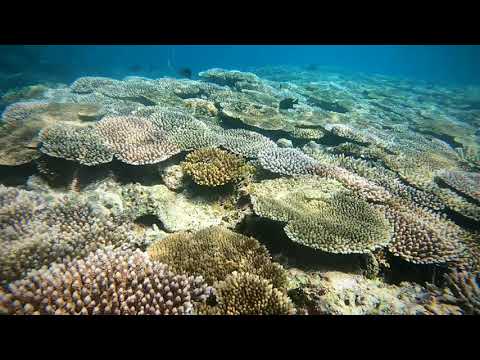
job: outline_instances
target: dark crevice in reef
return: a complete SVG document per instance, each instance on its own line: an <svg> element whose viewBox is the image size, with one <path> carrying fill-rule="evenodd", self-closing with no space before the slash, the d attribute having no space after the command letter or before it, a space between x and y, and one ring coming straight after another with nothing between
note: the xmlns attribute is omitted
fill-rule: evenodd
<svg viewBox="0 0 480 360"><path fill-rule="evenodd" d="M124 163L118 160L114 160L109 164L116 178L121 184L138 183L145 186L149 186L161 184L161 176L160 172L163 162L153 164L143 165L132 165ZM174 163L178 164L183 160L185 155L183 152L168 159L168 164L172 164Z"/></svg>
<svg viewBox="0 0 480 360"><path fill-rule="evenodd" d="M392 255L388 253L387 257L390 268L384 271L384 279L387 283L397 285L404 281L413 282L423 285L427 283L438 285L443 281L443 274L449 270L446 266L442 266L430 264L414 264Z"/></svg>
<svg viewBox="0 0 480 360"><path fill-rule="evenodd" d="M271 131L246 124L239 120L230 117L223 114L220 114L219 116L222 122L223 128L228 129L242 129L252 131L263 135L270 138L271 140L276 141L281 138L287 138L291 136L291 134L287 132L280 130Z"/></svg>
<svg viewBox="0 0 480 360"><path fill-rule="evenodd" d="M73 161L43 155L35 161L36 168L41 177L46 180L51 187L56 188L68 188L74 191L79 191L92 184L101 181L110 176L110 171L109 164L90 166L81 165Z"/></svg>
<svg viewBox="0 0 480 360"><path fill-rule="evenodd" d="M285 224L266 219L253 215L249 215L244 220L236 229L245 235L254 237L266 246L272 256L284 259L287 265L305 269L313 270L318 269L334 271L355 272L359 273L359 265L361 261L361 255L353 254L349 255L337 254L332 254L313 249L291 241L286 235L283 229Z"/></svg>
<svg viewBox="0 0 480 360"><path fill-rule="evenodd" d="M142 228L151 228L155 225L159 228L157 229L167 232L164 225L158 217L152 214L147 214L134 219L134 223Z"/></svg>
<svg viewBox="0 0 480 360"><path fill-rule="evenodd" d="M8 166L0 165L0 184L7 186L19 186L27 184L28 179L31 175L35 174L36 168L33 162L17 166Z"/></svg>
<svg viewBox="0 0 480 360"><path fill-rule="evenodd" d="M463 148L463 145L455 140L455 138L447 134L439 134L432 131L413 129L411 129L421 134L428 135L443 141L449 145L453 148Z"/></svg>
<svg viewBox="0 0 480 360"><path fill-rule="evenodd" d="M361 146L366 146L370 145L368 143L356 141L354 140L339 136L327 131L325 131L325 135L321 138L314 141L319 144L332 147L340 145L346 143L350 143Z"/></svg>
<svg viewBox="0 0 480 360"><path fill-rule="evenodd" d="M465 194L464 194L453 187L444 182L444 180L440 178L435 178L435 181L437 185L441 188L445 188L450 190L456 193L456 194L464 199L468 202L474 205L479 206L480 206L480 201L477 200Z"/></svg>
<svg viewBox="0 0 480 360"><path fill-rule="evenodd" d="M158 171L158 165L131 165L118 161L112 161L112 168L117 179L122 185L132 183L137 183L148 186L155 185L160 183L160 175Z"/></svg>
<svg viewBox="0 0 480 360"><path fill-rule="evenodd" d="M459 226L468 230L470 230L474 231L479 229L480 227L480 222L476 221L461 214L447 207L443 211L447 216L448 218Z"/></svg>
<svg viewBox="0 0 480 360"><path fill-rule="evenodd" d="M339 271L362 274L365 269L365 259L363 254L333 254L310 248L294 242L288 238L283 229L285 224L249 214L237 227L236 231L248 236L254 237L265 245L274 258L278 257L284 266L293 266L305 270ZM388 283L397 285L404 281L415 282L423 285L427 283L439 283L446 268L438 265L431 265L413 264L387 253L386 258L390 265L390 269L382 269L380 276Z"/></svg>

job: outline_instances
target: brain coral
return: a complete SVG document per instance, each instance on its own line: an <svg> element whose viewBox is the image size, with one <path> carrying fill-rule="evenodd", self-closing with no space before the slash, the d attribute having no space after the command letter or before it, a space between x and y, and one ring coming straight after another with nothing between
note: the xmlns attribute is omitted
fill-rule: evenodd
<svg viewBox="0 0 480 360"><path fill-rule="evenodd" d="M194 182L198 184L212 187L219 186L229 183L238 181L245 177L252 171L252 167L246 163L242 158L238 156L217 148L207 148L196 150L186 156L185 162L183 162L183 167L186 173L193 177Z"/></svg>
<svg viewBox="0 0 480 360"><path fill-rule="evenodd" d="M159 129L150 121L143 118L119 116L107 116L97 123L95 130L99 134L110 149L114 152L116 157L120 160L128 164L139 165L157 163L167 159L180 152L179 148L167 140L165 132Z"/></svg>
<svg viewBox="0 0 480 360"><path fill-rule="evenodd" d="M226 276L234 271L247 272L257 275L270 281L274 287L282 290L286 288L286 273L280 265L272 262L268 250L255 239L231 231L221 226L214 226L192 233L177 233L160 240L150 246L147 251L153 259L169 265L174 272L203 276L207 283L212 284L217 281L225 280Z"/></svg>
<svg viewBox="0 0 480 360"><path fill-rule="evenodd" d="M9 284L4 290L0 290L0 312L10 314L70 314L81 315L104 314L126 315L130 314L147 315L190 314L197 303L204 303L210 292L210 288L206 286L201 277L189 277L172 273L165 264L150 261L148 255L139 251L115 249L108 247L89 254L86 258L52 264L48 269L44 268L31 272L25 278Z"/></svg>
<svg viewBox="0 0 480 360"><path fill-rule="evenodd" d="M91 166L110 162L113 158L113 152L107 145L101 135L96 132L94 126L78 126L65 123L59 123L44 129L40 132L39 138L42 144L41 145L40 151L47 155L64 159L76 161L84 165Z"/></svg>
<svg viewBox="0 0 480 360"><path fill-rule="evenodd" d="M274 288L270 282L257 275L243 272L234 272L227 276L225 280L215 283L215 291L216 303L214 306L200 305L198 312L199 314L214 315L286 315L295 314L295 309L291 301L287 295Z"/></svg>
<svg viewBox="0 0 480 360"><path fill-rule="evenodd" d="M351 193L336 180L320 178L312 176L303 176L296 178L283 178L272 180L267 180L250 186L250 193L255 213L263 217L282 222L286 222L285 232L290 239L303 245L316 249L333 253L365 253L384 246L391 241L391 227L383 213L361 199L353 197Z"/></svg>

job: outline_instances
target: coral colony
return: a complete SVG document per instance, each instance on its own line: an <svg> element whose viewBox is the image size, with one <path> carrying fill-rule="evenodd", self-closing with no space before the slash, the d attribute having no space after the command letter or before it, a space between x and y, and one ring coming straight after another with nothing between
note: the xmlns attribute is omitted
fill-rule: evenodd
<svg viewBox="0 0 480 360"><path fill-rule="evenodd" d="M190 314L194 315L385 314L480 314L480 179L479 110L467 105L476 98L471 89L434 87L395 78L338 74L311 68L270 67L248 72L212 69L198 73L199 80L188 79L128 77L122 80L99 77L81 77L69 85L38 85L7 92L1 100L5 107L0 125L0 168L4 179L0 185L0 312L6 314Z"/></svg>

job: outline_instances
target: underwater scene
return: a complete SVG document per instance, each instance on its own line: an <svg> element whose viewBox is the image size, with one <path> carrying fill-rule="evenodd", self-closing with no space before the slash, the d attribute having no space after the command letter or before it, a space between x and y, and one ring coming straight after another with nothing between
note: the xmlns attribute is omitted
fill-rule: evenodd
<svg viewBox="0 0 480 360"><path fill-rule="evenodd" d="M212 46L134 45L0 46L0 314L17 315L465 315L480 315L480 46Z"/></svg>

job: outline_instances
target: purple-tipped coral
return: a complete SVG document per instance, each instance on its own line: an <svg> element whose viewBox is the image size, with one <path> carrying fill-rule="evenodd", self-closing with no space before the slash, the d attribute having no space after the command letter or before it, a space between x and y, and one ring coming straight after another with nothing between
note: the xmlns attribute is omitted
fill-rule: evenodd
<svg viewBox="0 0 480 360"><path fill-rule="evenodd" d="M11 314L93 315L98 314L133 315L153 315L190 314L197 303L204 303L211 291L201 277L178 275L171 272L166 265L151 261L146 253L139 251L115 249L108 247L89 254L86 258L52 264L49 268L43 268L29 273L25 278L9 284L4 290L0 290L0 312Z"/></svg>

